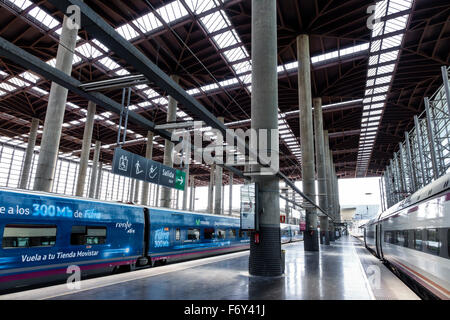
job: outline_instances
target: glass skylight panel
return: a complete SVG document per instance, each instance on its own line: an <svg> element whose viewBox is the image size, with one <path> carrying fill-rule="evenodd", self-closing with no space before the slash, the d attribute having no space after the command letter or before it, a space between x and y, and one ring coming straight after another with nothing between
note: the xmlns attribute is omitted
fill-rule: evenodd
<svg viewBox="0 0 450 320"><path fill-rule="evenodd" d="M224 52L224 54L226 58L229 62L231 62L244 59L247 58L247 57L242 49L243 48L235 48Z"/></svg>
<svg viewBox="0 0 450 320"><path fill-rule="evenodd" d="M102 53L89 43L86 43L82 45L77 47L75 50L86 58L89 59L94 59L99 57L103 54Z"/></svg>
<svg viewBox="0 0 450 320"><path fill-rule="evenodd" d="M129 41L139 36L138 32L129 24L125 24L117 28L116 31L124 38Z"/></svg>
<svg viewBox="0 0 450 320"><path fill-rule="evenodd" d="M23 81L16 77L13 77L8 80L9 83L13 84L18 87L24 87L28 85Z"/></svg>
<svg viewBox="0 0 450 320"><path fill-rule="evenodd" d="M14 87L6 82L2 82L4 83L0 83L0 88L1 88L6 91L9 92L15 91L18 88Z"/></svg>
<svg viewBox="0 0 450 320"><path fill-rule="evenodd" d="M393 36L392 37L386 38L383 40L383 44L381 48L381 50L384 50L396 47L398 47L401 45L403 38L403 34L399 35Z"/></svg>
<svg viewBox="0 0 450 320"><path fill-rule="evenodd" d="M158 97L159 95L156 91L152 89L149 89L145 91L142 93L146 94L149 99Z"/></svg>
<svg viewBox="0 0 450 320"><path fill-rule="evenodd" d="M369 65L373 65L378 64L379 59L379 55L374 55L376 56L371 56L369 59Z"/></svg>
<svg viewBox="0 0 450 320"><path fill-rule="evenodd" d="M119 76L123 76L130 75L130 72L127 70L123 68L115 72L117 76L118 75Z"/></svg>
<svg viewBox="0 0 450 320"><path fill-rule="evenodd" d="M18 75L31 83L35 84L40 78L36 75L28 71Z"/></svg>
<svg viewBox="0 0 450 320"><path fill-rule="evenodd" d="M24 10L31 6L33 3L31 1L27 0L9 0L7 1L18 7L19 9Z"/></svg>
<svg viewBox="0 0 450 320"><path fill-rule="evenodd" d="M382 40L381 42L381 40L377 40L373 42L372 42L370 50L371 53L376 52L380 50Z"/></svg>
<svg viewBox="0 0 450 320"><path fill-rule="evenodd" d="M398 50L395 50L395 51L384 53L380 55L380 59L379 62L382 63L388 62L390 61L397 60L398 54L399 53Z"/></svg>
<svg viewBox="0 0 450 320"><path fill-rule="evenodd" d="M94 45L98 47L106 53L110 52L109 51L109 48L107 47L102 43L96 39L93 39L92 42Z"/></svg>
<svg viewBox="0 0 450 320"><path fill-rule="evenodd" d="M181 1L176 0L156 10L157 12L164 20L168 24L181 18L188 15L188 13L186 9L180 2Z"/></svg>
<svg viewBox="0 0 450 320"><path fill-rule="evenodd" d="M31 89L37 92L41 95L47 95L50 93L38 87L32 87Z"/></svg>
<svg viewBox="0 0 450 320"><path fill-rule="evenodd" d="M168 100L166 98L162 97L152 100L155 103L161 105L168 105Z"/></svg>
<svg viewBox="0 0 450 320"><path fill-rule="evenodd" d="M382 86L384 87L377 88L372 91L376 94L380 93L384 93L388 91L389 90L389 86Z"/></svg>
<svg viewBox="0 0 450 320"><path fill-rule="evenodd" d="M244 73L251 72L252 68L250 63L247 61L238 63L232 65L234 70L235 70L236 74L240 74Z"/></svg>
<svg viewBox="0 0 450 320"><path fill-rule="evenodd" d="M391 73L394 71L395 67L395 63L385 66L383 66L378 68L378 74L382 74Z"/></svg>
<svg viewBox="0 0 450 320"><path fill-rule="evenodd" d="M206 92L217 89L220 87L215 83L212 84L206 85L207 86L202 86L201 89L202 91Z"/></svg>
<svg viewBox="0 0 450 320"><path fill-rule="evenodd" d="M407 10L411 8L413 0L391 0L389 4L388 13L390 15L398 12Z"/></svg>
<svg viewBox="0 0 450 320"><path fill-rule="evenodd" d="M188 90L187 89L187 93L192 96L200 93L200 90L196 88Z"/></svg>
<svg viewBox="0 0 450 320"><path fill-rule="evenodd" d="M210 0L186 0L184 1L190 10L195 14L199 14L204 12L210 9L212 9L216 7L214 1Z"/></svg>
<svg viewBox="0 0 450 320"><path fill-rule="evenodd" d="M28 12L28 14L34 18L42 24L49 29L52 29L59 25L60 23L50 15L38 7L35 7Z"/></svg>
<svg viewBox="0 0 450 320"><path fill-rule="evenodd" d="M223 29L229 27L230 23L228 19L221 9L218 11L213 13L206 16L207 17L200 18L201 23L203 24L209 33L212 33Z"/></svg>
<svg viewBox="0 0 450 320"><path fill-rule="evenodd" d="M389 33L405 29L406 28L407 20L409 16L410 15L403 15L405 16L398 17L394 19L391 19L385 22L386 23L385 28L385 33Z"/></svg>
<svg viewBox="0 0 450 320"><path fill-rule="evenodd" d="M53 59L52 59L46 62L48 64L53 67L56 67L56 58L55 58Z"/></svg>
<svg viewBox="0 0 450 320"><path fill-rule="evenodd" d="M392 78L392 76L384 76L386 77L381 77L376 79L375 84L376 85L384 84L386 83L390 83Z"/></svg>
<svg viewBox="0 0 450 320"><path fill-rule="evenodd" d="M213 37L213 39L218 46L218 47L222 49L238 44L237 37L234 30L230 30L232 31L226 31L222 33Z"/></svg>
<svg viewBox="0 0 450 320"><path fill-rule="evenodd" d="M239 78L241 81L243 83L247 85L251 84L252 78L251 74L247 74L247 75L239 77ZM247 87L251 92L251 86L247 86Z"/></svg>
<svg viewBox="0 0 450 320"><path fill-rule="evenodd" d="M119 65L114 61L110 58L108 57L106 57L98 61L103 65L103 66L109 70L112 70L120 68L120 65Z"/></svg>
<svg viewBox="0 0 450 320"><path fill-rule="evenodd" d="M67 105L70 109L80 109L80 107L71 102L67 102L66 106Z"/></svg>
<svg viewBox="0 0 450 320"><path fill-rule="evenodd" d="M235 78L227 80L224 81L221 81L220 84L222 87L225 87L233 85L238 83L238 80Z"/></svg>
<svg viewBox="0 0 450 320"><path fill-rule="evenodd" d="M153 12L151 12L147 14L131 22L140 29L144 34L154 30L160 27L162 27L162 22L157 18Z"/></svg>

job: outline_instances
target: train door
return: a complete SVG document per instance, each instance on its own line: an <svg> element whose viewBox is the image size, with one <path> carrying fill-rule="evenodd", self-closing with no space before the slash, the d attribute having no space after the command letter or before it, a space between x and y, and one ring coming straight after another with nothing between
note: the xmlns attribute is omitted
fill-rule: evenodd
<svg viewBox="0 0 450 320"><path fill-rule="evenodd" d="M375 236L376 246L377 256L381 259L383 259L382 244L381 245L382 237L382 225L379 223L377 223L376 226L376 232Z"/></svg>

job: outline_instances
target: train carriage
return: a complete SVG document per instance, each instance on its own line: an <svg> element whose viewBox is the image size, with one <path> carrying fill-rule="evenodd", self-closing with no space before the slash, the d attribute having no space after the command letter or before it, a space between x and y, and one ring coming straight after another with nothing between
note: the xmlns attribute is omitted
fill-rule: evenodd
<svg viewBox="0 0 450 320"><path fill-rule="evenodd" d="M387 262L395 272L412 284L423 297L431 298L450 299L450 174L447 174L428 185L373 219L363 226L366 247L375 253L377 257Z"/></svg>
<svg viewBox="0 0 450 320"><path fill-rule="evenodd" d="M202 257L217 254L249 249L249 237L247 232L240 231L240 218L227 217L165 209L150 208L150 244L148 254L152 262L159 261L176 261Z"/></svg>
<svg viewBox="0 0 450 320"><path fill-rule="evenodd" d="M32 285L36 283L57 281L68 277L67 268L72 265L80 270L82 276L109 271L122 265L134 265L139 257L143 256L144 250L143 244L144 220L141 207L88 200L72 197L54 196L42 193L27 193L9 190L0 190L0 291L7 288Z"/></svg>
<svg viewBox="0 0 450 320"><path fill-rule="evenodd" d="M125 204L58 195L48 193L0 188L0 292L36 285L49 284L66 280L76 271L80 271L80 277L108 273L114 270L132 270L138 267L146 267L171 261L185 260L244 250L248 250L250 246L249 232L240 230L240 222L239 218ZM281 241L284 243L301 240L302 236L299 226L282 225L283 231Z"/></svg>

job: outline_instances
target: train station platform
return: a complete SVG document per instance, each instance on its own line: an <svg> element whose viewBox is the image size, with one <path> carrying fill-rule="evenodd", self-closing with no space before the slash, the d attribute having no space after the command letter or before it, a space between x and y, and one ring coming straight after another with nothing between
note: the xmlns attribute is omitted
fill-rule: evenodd
<svg viewBox="0 0 450 320"><path fill-rule="evenodd" d="M350 236L344 236L329 246L321 246L320 252L303 252L303 241L282 246L286 253L286 274L276 278L253 277L248 274L248 263L249 251L235 253L198 260L179 263L158 267L86 280L80 282L80 289L69 290L65 284L0 296L0 300L40 300L45 299L68 300L363 300L388 299L415 300L419 299L416 295L381 263L367 251L359 240Z"/></svg>

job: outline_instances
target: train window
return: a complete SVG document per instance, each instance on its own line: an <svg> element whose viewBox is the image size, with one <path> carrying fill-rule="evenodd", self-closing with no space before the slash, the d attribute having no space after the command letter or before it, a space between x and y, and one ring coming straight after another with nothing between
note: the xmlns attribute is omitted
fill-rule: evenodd
<svg viewBox="0 0 450 320"><path fill-rule="evenodd" d="M414 247L417 251L418 250L422 251L423 247L422 246L422 230L420 229L416 230L414 230Z"/></svg>
<svg viewBox="0 0 450 320"><path fill-rule="evenodd" d="M56 241L56 234L57 228L56 226L40 225L7 225L4 229L2 244L2 248L19 248L42 247L47 247L54 246Z"/></svg>
<svg viewBox="0 0 450 320"><path fill-rule="evenodd" d="M228 238L231 239L235 239L236 237L236 230L234 229L229 229L228 232Z"/></svg>
<svg viewBox="0 0 450 320"><path fill-rule="evenodd" d="M448 251L448 257L450 257L450 229L448 229L447 233L447 237L448 241L447 239L448 243L447 245Z"/></svg>
<svg viewBox="0 0 450 320"><path fill-rule="evenodd" d="M220 239L224 239L226 238L226 234L225 230L219 229L217 231L217 237Z"/></svg>
<svg viewBox="0 0 450 320"><path fill-rule="evenodd" d="M403 247L404 243L404 235L403 231L396 231L396 239L397 243L395 244L402 245Z"/></svg>
<svg viewBox="0 0 450 320"><path fill-rule="evenodd" d="M71 239L71 245L98 245L106 243L106 227L94 226L72 226Z"/></svg>
<svg viewBox="0 0 450 320"><path fill-rule="evenodd" d="M214 228L205 228L204 231L204 239L209 240L214 239L214 234L215 232Z"/></svg>
<svg viewBox="0 0 450 320"><path fill-rule="evenodd" d="M192 240L195 241L200 239L200 230L198 229L194 229L190 228L192 229L188 229L188 240Z"/></svg>
<svg viewBox="0 0 450 320"><path fill-rule="evenodd" d="M441 245L439 237L439 230L437 229L427 229L427 248L429 252L433 254L438 255L440 254L440 247Z"/></svg>
<svg viewBox="0 0 450 320"><path fill-rule="evenodd" d="M407 230L402 231L401 232L403 235L403 242L398 243L404 247L408 247L409 245L409 241L408 243L409 239L409 231Z"/></svg>
<svg viewBox="0 0 450 320"><path fill-rule="evenodd" d="M174 240L179 241L181 239L181 235L180 230L178 227L175 232L175 237L176 239Z"/></svg>
<svg viewBox="0 0 450 320"><path fill-rule="evenodd" d="M384 234L384 242L387 243L393 243L393 232L389 231L385 231Z"/></svg>

